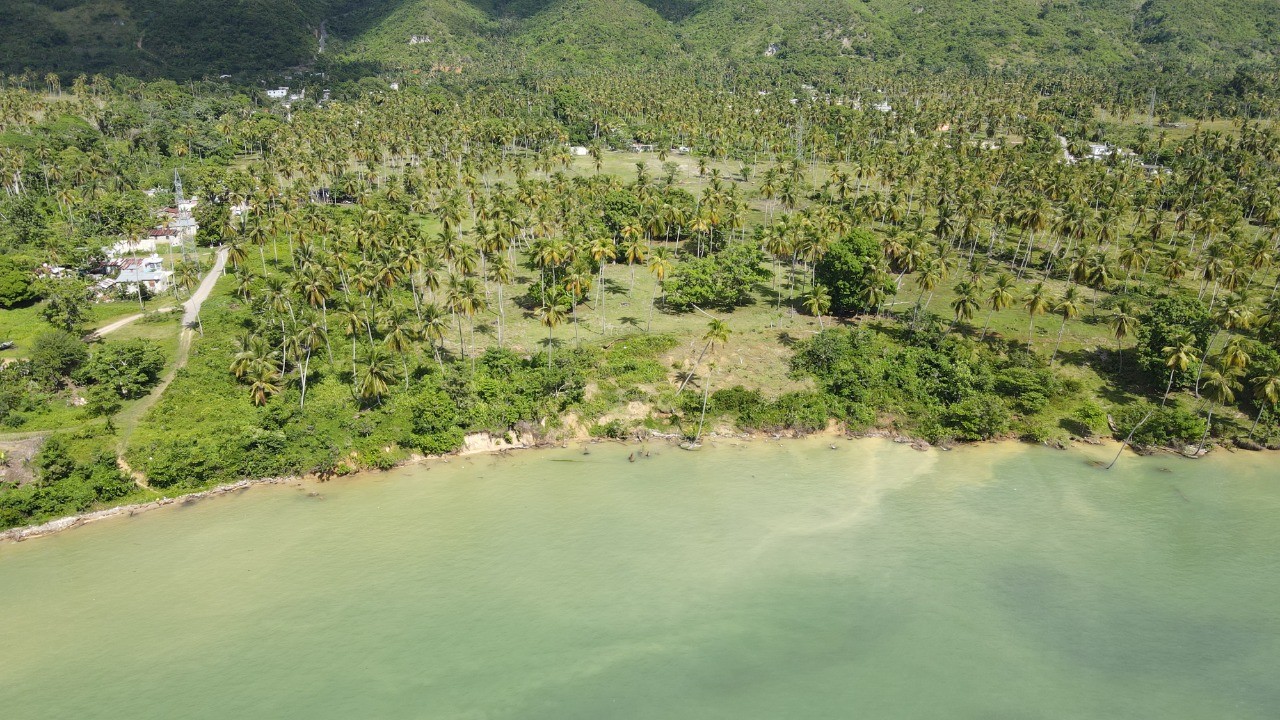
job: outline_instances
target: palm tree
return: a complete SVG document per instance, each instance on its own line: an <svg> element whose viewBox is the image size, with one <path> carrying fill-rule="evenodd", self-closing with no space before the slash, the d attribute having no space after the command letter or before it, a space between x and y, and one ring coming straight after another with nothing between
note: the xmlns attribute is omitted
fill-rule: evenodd
<svg viewBox="0 0 1280 720"><path fill-rule="evenodd" d="M229 370L237 380L256 373L259 368L266 364L273 363L272 356L273 352L267 345L266 341L260 335L246 334L238 340L240 348L229 366Z"/></svg>
<svg viewBox="0 0 1280 720"><path fill-rule="evenodd" d="M651 296L651 306L646 331L651 331L652 319L656 305L656 299L658 290L667 276L675 267L674 263L670 257L669 252L666 247L659 247L654 250L649 260L648 267L655 279L655 284Z"/></svg>
<svg viewBox="0 0 1280 720"><path fill-rule="evenodd" d="M1077 286L1073 285L1068 287L1062 298L1054 308L1054 312L1062 318L1060 328L1050 362L1052 364L1056 359L1064 333L1067 321L1076 318L1080 315L1080 293Z"/></svg>
<svg viewBox="0 0 1280 720"><path fill-rule="evenodd" d="M418 332L409 313L403 307L395 306L384 317L383 328L383 342L392 353L399 354L402 360L403 378L406 390L409 382L408 356L412 351L418 336Z"/></svg>
<svg viewBox="0 0 1280 720"><path fill-rule="evenodd" d="M256 406L262 406L273 396L280 392L278 371L271 365L265 364L258 368L254 375L250 390L250 400Z"/></svg>
<svg viewBox="0 0 1280 720"><path fill-rule="evenodd" d="M1110 325L1117 342L1117 355L1120 368L1123 369L1123 357L1121 345L1122 340L1132 334L1136 330L1138 321L1133 312L1132 304L1127 300L1121 300L1113 311L1110 321Z"/></svg>
<svg viewBox="0 0 1280 720"><path fill-rule="evenodd" d="M236 237L226 243L227 259L233 269L239 270L247 257L247 251L242 240Z"/></svg>
<svg viewBox="0 0 1280 720"><path fill-rule="evenodd" d="M254 291L254 285L257 277L245 267L235 273L236 285L234 292L235 295L245 302L252 302Z"/></svg>
<svg viewBox="0 0 1280 720"><path fill-rule="evenodd" d="M190 300L193 290L200 284L200 276L198 266L191 262L181 262L175 267L174 278L175 284L185 292ZM203 330L202 321L198 307L196 307L196 314L201 336L203 336Z"/></svg>
<svg viewBox="0 0 1280 720"><path fill-rule="evenodd" d="M340 314L340 324L344 334L351 339L352 357L352 376L355 377L357 372L356 362L357 348L357 339L362 332L369 332L370 323L367 311L358 305L347 305Z"/></svg>
<svg viewBox="0 0 1280 720"><path fill-rule="evenodd" d="M328 334L326 328L311 315L298 331L296 345L304 351L305 355L300 371L300 382L301 388L300 409L305 407L305 396L306 396L310 357L314 348L321 343L328 345Z"/></svg>
<svg viewBox="0 0 1280 720"><path fill-rule="evenodd" d="M1235 401L1234 391L1240 389L1240 383L1235 379L1236 371L1225 367L1220 369L1214 368L1205 375L1203 387L1204 394L1210 401L1210 407L1206 422L1206 428L1195 453L1197 457L1203 449L1204 444L1211 429L1212 416L1218 405L1225 405Z"/></svg>
<svg viewBox="0 0 1280 720"><path fill-rule="evenodd" d="M1047 313L1050 308L1050 301L1045 283L1041 282L1034 285L1024 300L1024 306L1027 310L1030 317L1028 344L1032 345L1034 341L1034 326L1036 315Z"/></svg>
<svg viewBox="0 0 1280 720"><path fill-rule="evenodd" d="M707 351L717 343L726 344L732 332L728 325L724 321L713 318L708 324L708 328L703 337L706 343L693 366L677 390L677 396L681 393L688 382L696 371Z"/></svg>
<svg viewBox="0 0 1280 720"><path fill-rule="evenodd" d="M606 261L611 261L615 258L617 250L613 238L605 235L599 235L590 241L588 250L593 260L597 263L599 276L598 299L602 334L606 331L607 323L604 294L604 272Z"/></svg>
<svg viewBox="0 0 1280 720"><path fill-rule="evenodd" d="M946 272L946 267L943 261L935 256L927 258L922 264L919 273L915 278L915 282L920 291L916 304L916 315L922 308L926 310L932 299L932 295L938 284L944 279ZM925 292L930 293L928 301L924 301Z"/></svg>
<svg viewBox="0 0 1280 720"><path fill-rule="evenodd" d="M635 282L635 264L645 264L647 256L647 247L642 237L642 231L635 233L628 237L623 247L628 266L630 277L630 286L628 292L629 298L634 290ZM629 229L633 227L639 231L639 225L630 225L622 228L622 233L627 236Z"/></svg>
<svg viewBox="0 0 1280 720"><path fill-rule="evenodd" d="M497 312L498 316L497 337L497 344L500 349L503 345L503 339L505 316L505 308L503 302L503 289L505 285L512 282L514 277L510 263L504 255L499 254L488 259L487 272L488 279L496 284L497 290Z"/></svg>
<svg viewBox="0 0 1280 720"><path fill-rule="evenodd" d="M1171 369L1165 392L1162 399L1161 407L1167 403L1175 373L1180 372L1185 372L1192 363L1196 362L1197 356L1196 349L1187 336L1183 335L1176 339L1173 345L1162 348L1162 352L1165 358L1165 365Z"/></svg>
<svg viewBox="0 0 1280 720"><path fill-rule="evenodd" d="M574 330L575 344L579 341L578 332L579 328L577 308L578 304L589 295L593 278L580 265L574 264L564 278L564 288L569 294Z"/></svg>
<svg viewBox="0 0 1280 720"><path fill-rule="evenodd" d="M951 304L955 317L952 326L959 321L970 322L979 305L976 286L971 282L964 280L957 284L954 289L957 294Z"/></svg>
<svg viewBox="0 0 1280 720"><path fill-rule="evenodd" d="M829 291L825 285L819 283L812 286L804 299L804 305L811 314L817 317L820 330L823 328L823 315L830 310L832 299Z"/></svg>
<svg viewBox="0 0 1280 720"><path fill-rule="evenodd" d="M373 398L380 405L382 396L387 393L391 381L394 375L393 362L378 345L371 345L367 350L364 357L364 367L358 378L357 392L361 400L366 402Z"/></svg>
<svg viewBox="0 0 1280 720"><path fill-rule="evenodd" d="M990 310L980 339L985 339L994 312L1002 310L1010 306L1014 300L1013 290L1016 286L1016 282L1013 276L1007 272L1001 274L997 279L987 299Z"/></svg>
<svg viewBox="0 0 1280 720"><path fill-rule="evenodd" d="M1215 316L1217 326L1206 347L1197 370L1196 379L1194 386L1196 398L1200 397L1200 379L1206 361L1213 349L1214 344L1218 336L1225 331L1230 338L1234 330L1248 330L1253 326L1256 318L1254 312L1246 306L1243 297L1236 296L1222 306Z"/></svg>
<svg viewBox="0 0 1280 720"><path fill-rule="evenodd" d="M1256 427L1262 416L1269 407L1273 409L1280 404L1280 373L1273 369L1254 377L1251 382L1256 404L1260 408L1250 429L1249 440L1253 437Z"/></svg>
<svg viewBox="0 0 1280 720"><path fill-rule="evenodd" d="M1251 359L1244 338L1235 335L1224 348L1220 356L1222 367L1243 372L1247 367Z"/></svg>
<svg viewBox="0 0 1280 720"><path fill-rule="evenodd" d="M704 396L702 400L700 416L698 427L693 440L693 445L697 446L699 440L704 426L706 412L711 385L711 377L714 372L715 366L715 362L709 364L707 378L704 387Z"/></svg>
<svg viewBox="0 0 1280 720"><path fill-rule="evenodd" d="M554 344L553 333L554 328L565 320L568 314L563 305L557 302L541 304L535 311L536 318L548 329L547 350L547 368L551 367L553 344Z"/></svg>
<svg viewBox="0 0 1280 720"><path fill-rule="evenodd" d="M425 303L421 309L421 336L431 343L433 353L437 361L438 366L443 370L443 363L441 358L440 349L443 344L444 336L448 329L448 315L437 303Z"/></svg>

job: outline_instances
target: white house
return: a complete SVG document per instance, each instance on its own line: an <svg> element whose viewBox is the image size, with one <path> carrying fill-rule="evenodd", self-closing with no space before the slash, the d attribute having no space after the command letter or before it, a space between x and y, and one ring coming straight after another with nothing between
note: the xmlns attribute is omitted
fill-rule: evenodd
<svg viewBox="0 0 1280 720"><path fill-rule="evenodd" d="M285 86L282 86L275 89L270 89L266 90L267 97L273 99L283 99L287 97L289 93L289 87Z"/></svg>
<svg viewBox="0 0 1280 720"><path fill-rule="evenodd" d="M570 146L569 151L572 156L585 156L589 154L588 148L584 146L576 146Z"/></svg>
<svg viewBox="0 0 1280 720"><path fill-rule="evenodd" d="M162 257L154 253L146 258L123 258L118 263L119 271L115 278L106 278L98 283L98 287L104 291L121 288L127 293L136 293L139 283L153 294L163 292L169 288L172 272L164 269Z"/></svg>

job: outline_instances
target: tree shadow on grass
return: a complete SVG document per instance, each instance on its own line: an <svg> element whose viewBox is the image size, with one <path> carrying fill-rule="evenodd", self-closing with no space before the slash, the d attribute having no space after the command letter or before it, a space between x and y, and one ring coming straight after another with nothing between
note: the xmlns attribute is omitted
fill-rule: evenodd
<svg viewBox="0 0 1280 720"><path fill-rule="evenodd" d="M610 278L605 278L603 282L603 287L606 294L612 296L626 295L630 287Z"/></svg>

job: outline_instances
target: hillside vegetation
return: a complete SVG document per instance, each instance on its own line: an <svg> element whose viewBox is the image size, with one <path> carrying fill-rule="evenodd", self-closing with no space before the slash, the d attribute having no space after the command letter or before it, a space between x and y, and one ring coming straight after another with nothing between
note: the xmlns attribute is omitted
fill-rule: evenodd
<svg viewBox="0 0 1280 720"><path fill-rule="evenodd" d="M1106 68L1178 74L1230 74L1236 66L1273 66L1280 51L1280 23L1273 0L1086 0L1015 0L902 3L891 0L800 0L786 3L750 0L235 0L23 0L0 9L0 68L7 72L122 72L179 77L234 73L264 74L315 60L408 70L438 66L601 69L691 61L817 71L859 67L868 63L889 64L906 69L966 66L974 69L1037 68ZM322 25L328 32L327 52L318 56Z"/></svg>

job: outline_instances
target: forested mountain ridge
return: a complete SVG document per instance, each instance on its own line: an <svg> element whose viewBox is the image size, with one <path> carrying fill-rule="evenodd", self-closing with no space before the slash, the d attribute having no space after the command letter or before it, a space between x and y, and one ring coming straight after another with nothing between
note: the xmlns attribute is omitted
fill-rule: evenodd
<svg viewBox="0 0 1280 720"><path fill-rule="evenodd" d="M315 60L327 30L327 47L322 57L399 68L512 64L535 67L589 64L591 68L691 60L817 68L878 63L931 68L966 66L976 68L1146 68L1174 72L1229 72L1238 65L1273 65L1280 56L1280 5L1274 0L1044 0L950 1L903 3L890 0L561 0L59 0L23 0L0 7L0 71L110 72L181 77L234 73L267 73Z"/></svg>

